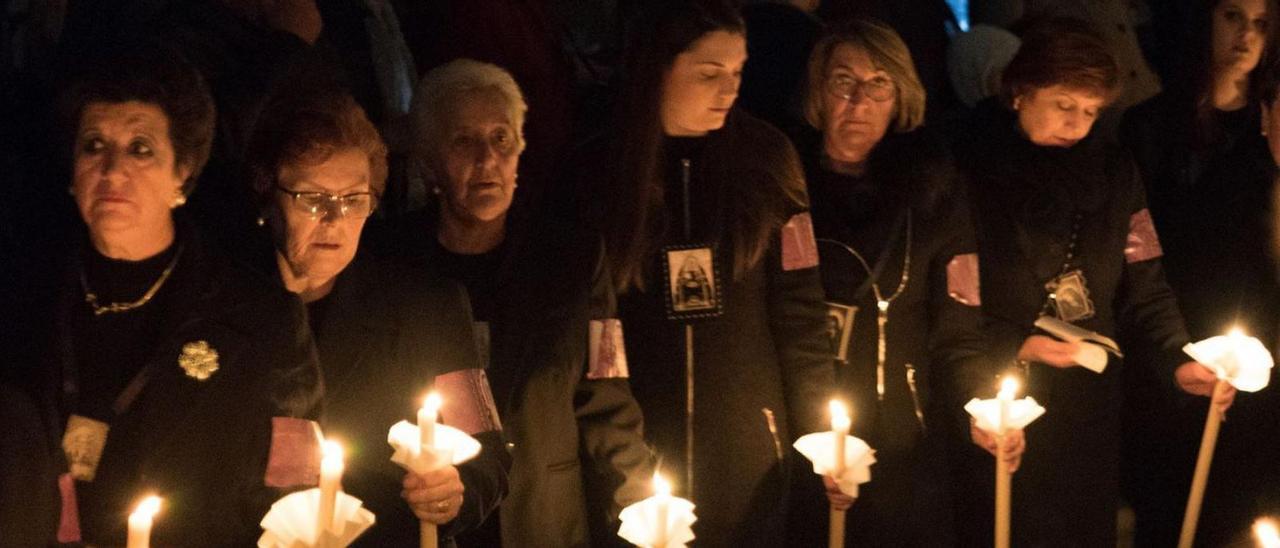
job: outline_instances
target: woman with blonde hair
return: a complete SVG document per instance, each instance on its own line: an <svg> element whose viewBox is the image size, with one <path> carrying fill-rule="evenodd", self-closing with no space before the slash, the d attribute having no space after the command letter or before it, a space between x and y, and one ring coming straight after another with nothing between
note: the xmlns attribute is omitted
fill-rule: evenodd
<svg viewBox="0 0 1280 548"><path fill-rule="evenodd" d="M856 409L854 431L878 451L872 481L864 486L848 513L849 545L947 545L953 543L943 435L958 432L959 386L964 372L974 370L983 348L979 322L976 248L967 203L959 185L949 151L941 140L920 128L927 100L906 46L893 30L875 20L855 19L833 25L819 41L809 59L805 114L814 131L798 139L805 164L827 306L852 316L842 332L832 337L838 386ZM848 499L833 493L832 504L848 504Z"/></svg>

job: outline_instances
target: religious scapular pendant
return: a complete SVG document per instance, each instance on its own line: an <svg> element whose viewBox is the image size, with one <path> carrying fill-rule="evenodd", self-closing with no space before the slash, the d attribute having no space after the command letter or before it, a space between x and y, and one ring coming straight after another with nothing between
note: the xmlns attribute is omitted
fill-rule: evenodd
<svg viewBox="0 0 1280 548"><path fill-rule="evenodd" d="M104 422L73 414L68 420L62 444L70 470L70 474L74 479L88 482L94 479L99 462L104 449L110 425Z"/></svg>
<svg viewBox="0 0 1280 548"><path fill-rule="evenodd" d="M886 328L890 303L888 300L880 299L877 303L878 314L877 318L878 332L877 363L877 395L879 400L883 401L885 393L885 366L887 345L886 342Z"/></svg>
<svg viewBox="0 0 1280 548"><path fill-rule="evenodd" d="M1090 297L1085 276L1082 271L1077 269L1064 273L1048 282L1045 286L1058 318L1066 322L1073 322L1093 317L1095 313L1095 307Z"/></svg>

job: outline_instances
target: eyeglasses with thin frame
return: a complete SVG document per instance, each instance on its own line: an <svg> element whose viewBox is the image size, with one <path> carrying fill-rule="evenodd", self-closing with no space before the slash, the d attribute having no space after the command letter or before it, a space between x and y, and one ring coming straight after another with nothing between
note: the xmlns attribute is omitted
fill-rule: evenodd
<svg viewBox="0 0 1280 548"><path fill-rule="evenodd" d="M287 189L277 184L276 190L290 196L295 211L306 214L312 220L322 219L334 213L339 217L368 218L377 206L377 197L371 192L358 192L341 195L336 195L318 191L298 192Z"/></svg>
<svg viewBox="0 0 1280 548"><path fill-rule="evenodd" d="M886 76L876 76L866 79L858 79L850 75L840 74L827 78L825 86L827 91L837 97L847 100L854 100L855 94L860 93L873 101L882 102L893 98L896 88L894 81Z"/></svg>

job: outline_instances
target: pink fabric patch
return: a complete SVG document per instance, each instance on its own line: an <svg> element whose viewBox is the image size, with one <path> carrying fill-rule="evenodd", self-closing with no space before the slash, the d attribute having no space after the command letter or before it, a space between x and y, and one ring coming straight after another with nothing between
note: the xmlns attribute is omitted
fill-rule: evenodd
<svg viewBox="0 0 1280 548"><path fill-rule="evenodd" d="M1161 257L1163 253L1151 216L1148 209L1144 208L1130 216L1129 229L1124 250L1126 262L1131 264Z"/></svg>
<svg viewBox="0 0 1280 548"><path fill-rule="evenodd" d="M501 423L484 369L473 368L455 371L437 376L434 383L435 389L440 395L445 403L441 411L445 424L459 429L469 434L501 430Z"/></svg>
<svg viewBox="0 0 1280 548"><path fill-rule="evenodd" d="M782 263L784 271L789 271L815 267L819 265L819 258L813 226L810 214L807 212L793 215L782 228L781 232L782 248Z"/></svg>
<svg viewBox="0 0 1280 548"><path fill-rule="evenodd" d="M55 539L60 543L77 543L81 541L80 522L78 512L78 502L74 485L75 481L69 472L58 476L58 484L61 497L61 510L59 527Z"/></svg>
<svg viewBox="0 0 1280 548"><path fill-rule="evenodd" d="M977 253L955 255L948 263L946 269L948 294L959 303L970 306L980 306L981 302L980 291L979 258Z"/></svg>
<svg viewBox="0 0 1280 548"><path fill-rule="evenodd" d="M606 319L604 320L591 320L589 324L589 367L586 375L588 379L629 378L629 373L624 342L622 323L617 319Z"/></svg>
<svg viewBox="0 0 1280 548"><path fill-rule="evenodd" d="M322 434L319 426L316 422L304 419L285 417L272 417L272 440L267 468L263 482L269 487L284 488L318 484Z"/></svg>

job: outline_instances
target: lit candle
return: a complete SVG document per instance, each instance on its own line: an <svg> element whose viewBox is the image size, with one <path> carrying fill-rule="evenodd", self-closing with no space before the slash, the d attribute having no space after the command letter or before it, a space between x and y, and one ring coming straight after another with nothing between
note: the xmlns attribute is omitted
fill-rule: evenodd
<svg viewBox="0 0 1280 548"><path fill-rule="evenodd" d="M1280 548L1280 530L1272 519L1258 519L1253 526L1253 532L1261 548Z"/></svg>
<svg viewBox="0 0 1280 548"><path fill-rule="evenodd" d="M850 433L851 419L844 405L836 399L829 402L829 407L831 415L831 427L834 440L834 458L833 477L838 478L845 472L846 436Z"/></svg>
<svg viewBox="0 0 1280 548"><path fill-rule="evenodd" d="M441 399L437 393L431 392L426 396L423 407L419 409L417 417L417 424L419 429L421 446L425 449L434 448L434 441L435 425L438 419L438 413L442 403Z"/></svg>
<svg viewBox="0 0 1280 548"><path fill-rule="evenodd" d="M1018 389L1018 382L1011 376L1006 376L1002 381L997 397L999 405L999 421L997 435L995 518L995 547L1000 548L1006 548L1010 546L1011 492L1011 475L1005 454L1005 438L1010 420L1010 409Z"/></svg>
<svg viewBox="0 0 1280 548"><path fill-rule="evenodd" d="M154 516L158 513L162 500L158 497L153 495L145 498L138 504L134 511L128 518L128 525L127 548L148 548Z"/></svg>
<svg viewBox="0 0 1280 548"><path fill-rule="evenodd" d="M1006 376L1002 381L998 396L1000 414L999 421L999 435L1002 436L1007 433L1007 425L1009 421L1010 406L1015 398L1018 388L1018 382L1011 376Z"/></svg>
<svg viewBox="0 0 1280 548"><path fill-rule="evenodd" d="M655 509L655 523L656 529L654 539L658 548L665 547L668 541L668 519L671 496L671 485L655 470L653 478Z"/></svg>
<svg viewBox="0 0 1280 548"><path fill-rule="evenodd" d="M334 518L337 495L340 490L341 477L344 469L343 454L343 447L335 441L324 440L322 450L319 511L317 517L317 542L321 542L325 530L334 531Z"/></svg>

